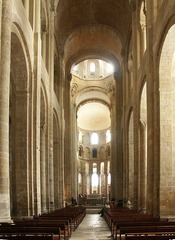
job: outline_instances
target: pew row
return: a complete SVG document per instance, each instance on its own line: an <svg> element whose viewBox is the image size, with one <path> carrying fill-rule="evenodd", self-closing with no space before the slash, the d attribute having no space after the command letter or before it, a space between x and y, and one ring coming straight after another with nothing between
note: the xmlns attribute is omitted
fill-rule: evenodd
<svg viewBox="0 0 175 240"><path fill-rule="evenodd" d="M9 233L6 233L3 235L0 234L0 239L9 240L59 240L58 238L53 236L52 234L50 235L35 235L37 234L31 235L33 234L27 235L28 234L24 235L25 234L21 235L18 235L14 233L11 233L9 236Z"/></svg>
<svg viewBox="0 0 175 240"><path fill-rule="evenodd" d="M83 207L76 207L72 208L68 207L56 210L49 213L45 213L38 216L34 216L29 218L22 218L13 219L13 223L4 222L6 223L0 223L0 238L2 235L2 239L8 239L7 236L11 238L19 238L21 240L21 236L26 237L30 238L30 236L35 236L35 238L44 236L45 238L43 240L47 237L50 239L58 240L62 239L67 240L71 237L72 230L75 230L86 215L86 209Z"/></svg>
<svg viewBox="0 0 175 240"><path fill-rule="evenodd" d="M40 227L44 228L55 227L59 227L60 231L60 236L64 238L62 239L69 239L71 236L71 229L70 224L68 220L43 220L36 219L34 220L26 220L13 222L16 227Z"/></svg>
<svg viewBox="0 0 175 240"><path fill-rule="evenodd" d="M2 239L6 239L18 237L21 240L21 237L34 237L37 239L39 238L40 240L43 236L44 237L49 239L61 240L60 229L59 227L46 227L48 228L42 227L25 227L13 225L8 225L10 226L0 226L0 238Z"/></svg>
<svg viewBox="0 0 175 240"><path fill-rule="evenodd" d="M127 235L125 236L125 240L168 240L175 239L175 235L169 235L171 234L167 235L163 234L161 236L161 233L157 235L149 234L151 235Z"/></svg>
<svg viewBox="0 0 175 240"><path fill-rule="evenodd" d="M104 217L111 230L111 237L114 239L121 239L121 236L126 236L126 235L131 233L135 234L134 237L136 236L135 231L139 233L138 235L143 232L152 232L161 233L165 231L167 235L169 231L170 232L174 232L175 230L175 222L171 222L166 219L160 219L159 217L155 217L154 218L152 214L141 213L134 210L132 210L124 208L116 208L118 207L110 209L105 209L104 213ZM144 236L146 235L145 233Z"/></svg>
<svg viewBox="0 0 175 240"><path fill-rule="evenodd" d="M156 226L136 226L120 227L119 232L119 238L118 237L116 238L121 240L123 235L125 238L129 235L143 235L141 236L148 235L158 235L162 236L169 235L174 235L174 240L175 238L175 225L158 226L160 225Z"/></svg>
<svg viewBox="0 0 175 240"><path fill-rule="evenodd" d="M86 214L86 208L82 206L77 206L79 207L68 207L59 209L49 213L44 213L37 216L33 216L33 219L38 219L36 218L44 219L50 221L48 220L61 219L68 219L70 222L72 231L75 231L76 227L77 228L84 218Z"/></svg>

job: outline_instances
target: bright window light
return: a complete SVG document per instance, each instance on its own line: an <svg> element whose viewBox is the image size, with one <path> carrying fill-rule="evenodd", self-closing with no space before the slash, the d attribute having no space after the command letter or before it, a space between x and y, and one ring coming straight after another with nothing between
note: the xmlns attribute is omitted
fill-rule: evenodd
<svg viewBox="0 0 175 240"><path fill-rule="evenodd" d="M93 164L93 168L92 181L92 187L97 187L98 185L98 179L97 168L96 164Z"/></svg>
<svg viewBox="0 0 175 240"><path fill-rule="evenodd" d="M78 65L76 65L73 67L73 71L76 71L76 73L78 69Z"/></svg>
<svg viewBox="0 0 175 240"><path fill-rule="evenodd" d="M83 134L80 132L79 133L79 142L82 143Z"/></svg>
<svg viewBox="0 0 175 240"><path fill-rule="evenodd" d="M90 72L93 73L95 72L95 63L91 62L90 65Z"/></svg>
<svg viewBox="0 0 175 240"><path fill-rule="evenodd" d="M108 185L112 184L111 183L111 174L109 172L108 177Z"/></svg>
<svg viewBox="0 0 175 240"><path fill-rule="evenodd" d="M110 130L107 130L106 135L106 143L109 143L111 140L111 135Z"/></svg>
<svg viewBox="0 0 175 240"><path fill-rule="evenodd" d="M98 177L97 173L93 173L92 176L92 187L97 187L98 185Z"/></svg>
<svg viewBox="0 0 175 240"><path fill-rule="evenodd" d="M112 64L107 64L107 69L108 73L110 73L114 72L114 68Z"/></svg>
<svg viewBox="0 0 175 240"><path fill-rule="evenodd" d="M98 134L96 133L92 133L91 138L91 144L98 144Z"/></svg>

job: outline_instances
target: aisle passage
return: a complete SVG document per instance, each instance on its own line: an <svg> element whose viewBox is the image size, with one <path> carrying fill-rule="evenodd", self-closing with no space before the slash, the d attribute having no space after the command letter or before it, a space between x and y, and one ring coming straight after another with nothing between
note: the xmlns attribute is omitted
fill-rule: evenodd
<svg viewBox="0 0 175 240"><path fill-rule="evenodd" d="M109 240L110 238L111 233L109 228L105 220L101 217L100 218L100 214L86 214L85 218L84 219L77 229L73 232L71 237L70 240L98 240Z"/></svg>

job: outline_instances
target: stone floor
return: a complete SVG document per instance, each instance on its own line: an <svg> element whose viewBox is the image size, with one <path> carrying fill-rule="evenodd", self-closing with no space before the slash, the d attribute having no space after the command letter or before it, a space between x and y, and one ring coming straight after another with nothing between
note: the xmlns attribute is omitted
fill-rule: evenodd
<svg viewBox="0 0 175 240"><path fill-rule="evenodd" d="M77 229L73 232L71 237L70 240L109 240L112 238L110 237L111 233L110 230L106 222L103 218L104 217L100 217L100 214L96 213L87 213L85 217L82 222Z"/></svg>

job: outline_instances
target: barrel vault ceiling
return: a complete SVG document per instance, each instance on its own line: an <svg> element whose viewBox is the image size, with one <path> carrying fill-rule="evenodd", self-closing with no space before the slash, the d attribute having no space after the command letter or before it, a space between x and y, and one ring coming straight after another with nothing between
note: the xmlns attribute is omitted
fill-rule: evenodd
<svg viewBox="0 0 175 240"><path fill-rule="evenodd" d="M63 57L66 71L71 72L71 67L74 65L79 63L84 60L91 59L100 59L112 63L114 66L115 75L122 72L122 64L124 60L124 54L128 39L131 33L131 17L130 0L56 0L56 18L55 22L57 35L57 46L59 51ZM80 110L79 123L82 127L89 129L92 122L91 129L95 129L99 130L101 121L101 129L110 124L109 123L110 113L110 100L108 95L106 89L103 89L103 83L101 87L97 87L93 81L85 82L84 80L84 97L82 93L82 85L80 92L77 92L75 102L79 106L81 105L80 99L83 99L83 108ZM87 126L80 124L80 121L87 123ZM93 100L93 104L87 104Z"/></svg>

